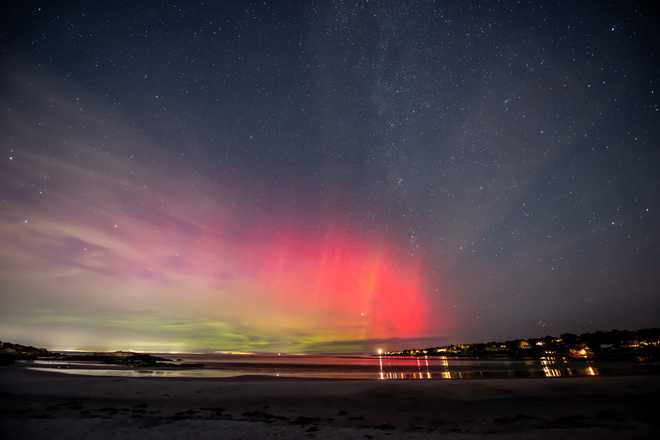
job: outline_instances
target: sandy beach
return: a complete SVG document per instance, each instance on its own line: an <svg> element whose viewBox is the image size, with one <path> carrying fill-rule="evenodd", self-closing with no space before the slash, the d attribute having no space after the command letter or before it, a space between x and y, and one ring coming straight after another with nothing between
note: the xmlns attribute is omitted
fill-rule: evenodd
<svg viewBox="0 0 660 440"><path fill-rule="evenodd" d="M156 438L236 439L311 438L321 439L432 438L470 439L475 438L532 438L536 439L579 438L651 438L660 434L660 422L652 409L660 396L660 376L535 379L503 379L448 381L355 381L281 380L259 377L245 377L237 379L173 379L93 377L31 371L19 366L0 368L0 428L3 439L54 438L60 439L97 438L147 439Z"/></svg>

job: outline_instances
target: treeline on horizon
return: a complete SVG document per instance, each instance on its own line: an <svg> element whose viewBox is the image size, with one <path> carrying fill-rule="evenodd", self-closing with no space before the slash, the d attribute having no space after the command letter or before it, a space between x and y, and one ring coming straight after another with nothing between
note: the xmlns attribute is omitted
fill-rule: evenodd
<svg viewBox="0 0 660 440"><path fill-rule="evenodd" d="M180 362L180 360L175 361L151 354L130 352L131 351L69 353L52 352L46 349L32 346L0 341L0 365L11 365L19 361L33 361L39 359L95 362L113 365L120 365L132 367L163 367L194 368L204 366L200 363Z"/></svg>
<svg viewBox="0 0 660 440"><path fill-rule="evenodd" d="M0 365L11 365L17 360L28 360L35 359L40 356L48 355L49 351L43 348L0 341Z"/></svg>
<svg viewBox="0 0 660 440"><path fill-rule="evenodd" d="M637 330L621 330L599 331L580 334L564 333L559 336L550 336L478 343L453 344L441 346L386 352L385 355L394 356L422 356L426 355L437 356L445 355L482 357L497 356L522 357L538 357L550 353L566 355L573 358L586 358L595 357L606 358L610 355L615 356L625 355L646 356L656 358L660 357L660 328L649 328Z"/></svg>
<svg viewBox="0 0 660 440"><path fill-rule="evenodd" d="M660 328L648 328L636 330L621 330L599 331L580 334L564 333L559 336L553 336L473 343L466 343L384 352L385 356L440 356L445 355L479 357L503 356L514 357L538 357L549 353L566 355L575 358L585 358L594 357L607 358L609 354L613 357L624 355L644 356L655 359L660 359ZM42 348L0 341L0 363L5 365L19 359L28 360L44 357L63 356ZM111 361L116 362L117 357L136 359L141 355L131 352L117 352L113 353L95 353L96 356L112 357ZM89 354L81 354L85 359L89 359ZM151 361L163 361L154 357ZM77 356L70 354L66 358ZM148 359L137 359L143 361Z"/></svg>

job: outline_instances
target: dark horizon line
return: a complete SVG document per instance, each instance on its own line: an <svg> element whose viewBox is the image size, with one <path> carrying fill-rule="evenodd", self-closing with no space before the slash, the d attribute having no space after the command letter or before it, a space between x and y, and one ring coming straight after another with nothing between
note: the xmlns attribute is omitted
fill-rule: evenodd
<svg viewBox="0 0 660 440"><path fill-rule="evenodd" d="M119 349L110 351L81 349L63 350L35 346L11 342L0 339L0 344L13 344L38 349L43 349L50 352L106 353L120 353L118 352L169 355L184 355L223 354L240 356L247 355L270 356L308 356L312 355L321 356L360 356L377 354L379 348L372 351L356 351L352 352L342 351L299 351L295 352L275 351L253 351L210 349L191 352L179 351L175 352L159 351L143 351ZM446 347L458 345L471 345L501 343L525 340L538 340L550 337L555 338L565 335L574 335L578 337L600 333L622 332L637 333L648 331L660 332L660 327L647 327L634 330L624 329L597 330L589 332L580 333L562 332L558 336L550 335L509 339L502 341L490 340L478 342L457 342L452 344L409 348L410 349L401 348L393 350L387 350L388 353L395 353L407 350L422 350L431 348ZM394 341L433 339L442 339L443 335L438 337L404 338L378 339L347 341L333 341L327 345L351 343L357 344L362 343L367 344L390 343Z"/></svg>

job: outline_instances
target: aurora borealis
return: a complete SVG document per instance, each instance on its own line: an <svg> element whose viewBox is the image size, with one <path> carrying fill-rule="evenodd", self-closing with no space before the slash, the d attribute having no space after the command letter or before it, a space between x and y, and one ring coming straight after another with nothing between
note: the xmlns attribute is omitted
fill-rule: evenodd
<svg viewBox="0 0 660 440"><path fill-rule="evenodd" d="M77 112L65 109L52 116L44 137L12 127L29 148L12 150L3 184L14 200L5 202L7 216L3 218L3 294L21 318L20 322L5 321L4 333L17 338L35 338L55 347L181 351L219 349L236 351L255 350L321 350L324 342L365 340L424 337L429 326L423 262L409 255L397 256L402 252L379 231L356 231L343 216L274 208L267 209L245 202L240 189L224 187L195 175L194 167L142 140L135 144L136 133L125 127L111 127L122 139L113 147L124 151L122 158L112 158L100 148L80 147L106 131L104 117L87 108L83 122ZM61 105L65 98L50 96L42 102L41 93L35 93L34 107ZM85 124L72 143L59 128L73 124ZM17 80L17 88L29 93L36 83Z"/></svg>
<svg viewBox="0 0 660 440"><path fill-rule="evenodd" d="M61 349L172 351L351 352L472 338L491 339L657 325L659 228L657 218L659 117L657 33L652 15L641 6L599 3L567 7L558 1L499 9L465 2L274 2L223 2L217 5L154 3L113 5L28 2L9 8L10 25L2 33L0 199L0 339Z"/></svg>
<svg viewBox="0 0 660 440"><path fill-rule="evenodd" d="M150 170L151 158L127 153L124 160L113 160L102 152L65 145L54 146L52 140L34 138L31 145L48 145L47 151L23 151L12 156L4 186L20 197L8 206L2 228L5 299L28 315L23 317L37 335L50 326L62 331L50 344L65 340L70 348L93 346L165 350L198 350L216 345L226 350L306 348L327 340L380 339L396 335L403 338L423 336L428 326L422 262L415 258L397 258L399 251L381 234L366 232L358 235L343 219L283 210L259 210L243 204L238 190L220 191L210 183L196 177L187 164L168 164L164 154L157 158L157 173ZM89 131L103 130L92 120ZM135 150L155 151L142 144ZM67 115L56 124L66 126ZM56 158L49 155L59 147ZM16 336L27 331L21 327ZM107 337L107 345L98 341Z"/></svg>

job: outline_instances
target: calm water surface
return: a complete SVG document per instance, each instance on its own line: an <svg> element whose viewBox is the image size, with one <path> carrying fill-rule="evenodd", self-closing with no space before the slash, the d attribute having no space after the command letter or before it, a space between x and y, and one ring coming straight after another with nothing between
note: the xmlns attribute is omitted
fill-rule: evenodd
<svg viewBox="0 0 660 440"><path fill-rule="evenodd" d="M41 371L55 371L63 373L83 375L131 377L222 378L245 376L266 376L288 378L347 379L399 380L437 380L497 378L593 376L604 375L657 374L660 368L657 363L649 364L630 362L609 362L600 364L589 360L575 361L559 357L550 356L532 360L516 360L508 359L488 360L447 357L398 357L376 356L315 356L309 355L289 356L203 354L169 355L165 354L160 356L176 361L202 363L204 367L194 368L167 367L145 368L132 368L95 363L62 361L34 361L28 368Z"/></svg>

